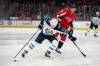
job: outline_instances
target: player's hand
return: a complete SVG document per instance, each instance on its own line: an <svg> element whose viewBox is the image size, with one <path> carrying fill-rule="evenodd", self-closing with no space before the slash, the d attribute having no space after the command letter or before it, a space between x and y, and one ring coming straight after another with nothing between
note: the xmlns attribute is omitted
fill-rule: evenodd
<svg viewBox="0 0 100 66"><path fill-rule="evenodd" d="M39 25L38 28L39 29L41 30L43 27L42 25Z"/></svg>
<svg viewBox="0 0 100 66"><path fill-rule="evenodd" d="M68 33L72 35L73 33L73 28L70 28L69 32Z"/></svg>
<svg viewBox="0 0 100 66"><path fill-rule="evenodd" d="M73 42L77 40L77 38L71 35L72 36L67 37L72 41L73 41Z"/></svg>
<svg viewBox="0 0 100 66"><path fill-rule="evenodd" d="M70 34L73 34L73 29L70 29Z"/></svg>

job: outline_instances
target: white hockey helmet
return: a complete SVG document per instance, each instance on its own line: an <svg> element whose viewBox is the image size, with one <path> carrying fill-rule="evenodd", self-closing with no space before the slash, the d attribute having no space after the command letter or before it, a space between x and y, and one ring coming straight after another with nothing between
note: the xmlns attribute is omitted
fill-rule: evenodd
<svg viewBox="0 0 100 66"><path fill-rule="evenodd" d="M50 25L53 29L54 28L57 26L58 22L58 20L54 18L55 19L50 20Z"/></svg>

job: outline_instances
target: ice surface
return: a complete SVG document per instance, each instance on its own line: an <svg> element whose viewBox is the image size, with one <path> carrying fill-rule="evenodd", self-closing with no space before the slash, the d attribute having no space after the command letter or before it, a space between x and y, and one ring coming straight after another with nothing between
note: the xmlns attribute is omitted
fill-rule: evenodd
<svg viewBox="0 0 100 66"><path fill-rule="evenodd" d="M60 55L56 53L54 53L52 54L50 59L46 58L44 55L46 51L50 44L49 41L45 40L42 44L29 53L26 57L27 58L21 58L19 53L18 59L17 57L18 61L17 62L13 62L12 59L28 40L36 31L38 29L31 29L27 28L29 29L23 28L25 29L19 28L21 29L17 28L0 28L0 66L100 66L100 33L99 31L98 34L99 37L95 37L93 36L93 32L89 33L88 36L84 36L85 31L81 31L77 30L74 32L74 36L78 37L77 38L76 44L77 42L77 44L80 48L87 56L85 59L70 40L67 40L61 50L62 52L62 54Z"/></svg>

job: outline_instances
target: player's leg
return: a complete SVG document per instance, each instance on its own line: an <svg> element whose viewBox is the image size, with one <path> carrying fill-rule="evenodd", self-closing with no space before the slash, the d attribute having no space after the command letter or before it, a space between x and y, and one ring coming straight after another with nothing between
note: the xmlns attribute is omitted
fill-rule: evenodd
<svg viewBox="0 0 100 66"><path fill-rule="evenodd" d="M57 47L58 41L55 37L56 36L50 36L52 37L48 37L48 41L49 40L51 44L49 48L47 50L45 54L46 57L50 57L50 53L51 53L55 51Z"/></svg>
<svg viewBox="0 0 100 66"><path fill-rule="evenodd" d="M98 30L98 25L95 25L94 28L95 28L94 32L94 36L97 37L99 36L97 36Z"/></svg>
<svg viewBox="0 0 100 66"><path fill-rule="evenodd" d="M34 41L30 41L28 44L27 48L26 46L22 54L22 57L25 57L26 55L27 53L28 55L29 51L36 47L38 44L38 43Z"/></svg>
<svg viewBox="0 0 100 66"><path fill-rule="evenodd" d="M89 29L85 32L85 36L87 36L88 33L92 30L93 30L94 24L91 22Z"/></svg>
<svg viewBox="0 0 100 66"><path fill-rule="evenodd" d="M66 40L66 37L68 36L61 34L60 35L60 40L57 47L55 51L60 54L61 54L60 48L61 49L63 45Z"/></svg>
<svg viewBox="0 0 100 66"><path fill-rule="evenodd" d="M42 43L42 42L45 38L44 34L40 33L35 40L36 41L32 40L29 42L27 47L25 48L23 54L22 52L22 57L23 57L27 56L25 55L28 54L28 52L36 47L37 45Z"/></svg>

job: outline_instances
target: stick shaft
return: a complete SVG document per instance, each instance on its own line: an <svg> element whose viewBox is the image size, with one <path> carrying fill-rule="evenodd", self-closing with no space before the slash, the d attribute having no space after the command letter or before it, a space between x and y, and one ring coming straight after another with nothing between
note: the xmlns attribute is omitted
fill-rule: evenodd
<svg viewBox="0 0 100 66"><path fill-rule="evenodd" d="M39 30L37 30L32 36L25 44L21 49L14 57L14 60L16 58L25 47L29 42L37 33Z"/></svg>
<svg viewBox="0 0 100 66"><path fill-rule="evenodd" d="M74 44L84 57L86 57L86 56L80 49L76 44L77 43L73 42Z"/></svg>

